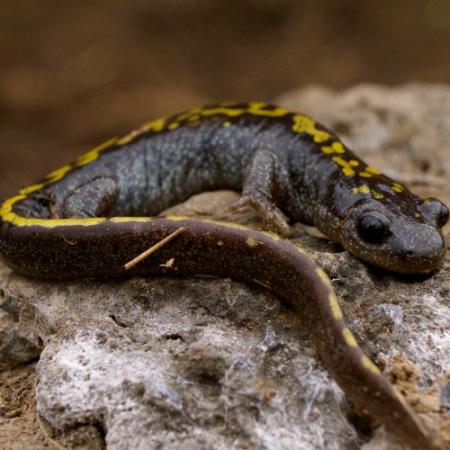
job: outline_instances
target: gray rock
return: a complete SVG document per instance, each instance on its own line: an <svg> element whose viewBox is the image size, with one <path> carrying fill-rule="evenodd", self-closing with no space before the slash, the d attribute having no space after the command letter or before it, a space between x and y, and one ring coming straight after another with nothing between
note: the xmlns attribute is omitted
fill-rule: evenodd
<svg viewBox="0 0 450 450"><path fill-rule="evenodd" d="M260 288L225 279L136 278L118 281L47 282L17 277L0 264L0 288L7 294L8 313L0 317L0 355L3 369L34 359L45 343L38 366L37 411L62 442L70 448L74 432L95 427L109 449L231 449L348 450L362 447L366 450L405 448L380 427L372 437L362 434L362 441L345 415L356 416L315 355L306 330L300 327L295 313L276 297ZM447 259L442 269L431 277L402 277L369 267L327 240L298 226L295 242L306 247L329 274L338 293L347 320L366 353L382 366L430 426L444 433L449 414L440 404L446 391L444 375L450 373L450 263ZM396 89L364 85L341 93L315 87L284 95L281 101L293 108L304 111L334 127L357 152L388 173L412 184L418 190L436 190L444 200L450 198L448 183L450 146L450 87L410 85ZM177 214L188 211L225 218L224 209L210 206L226 204L236 197L228 192L202 194L176 210ZM232 216L233 220L258 226L259 220L251 211Z"/></svg>
<svg viewBox="0 0 450 450"><path fill-rule="evenodd" d="M43 348L43 342L39 335L40 321L45 321L45 318L39 316L33 305L17 297L6 290L0 289L0 371L16 367L20 365L28 363L37 358L38 358Z"/></svg>
<svg viewBox="0 0 450 450"><path fill-rule="evenodd" d="M94 305L92 295L81 304L85 324L78 323L53 340L44 350L39 367L40 382L37 393L38 412L53 426L63 430L85 422L101 423L107 431L106 444L111 449L186 448L320 448L327 442L334 442L329 448L350 448L355 435L342 417L339 407L343 397L316 359L308 341L299 339L295 330L296 318L292 312L282 307L276 298L257 289L226 280L180 280L168 279L150 280L138 279L126 283L126 289L99 283L94 290L116 300ZM103 310L104 317L100 319L94 309ZM97 319L86 319L92 313Z"/></svg>

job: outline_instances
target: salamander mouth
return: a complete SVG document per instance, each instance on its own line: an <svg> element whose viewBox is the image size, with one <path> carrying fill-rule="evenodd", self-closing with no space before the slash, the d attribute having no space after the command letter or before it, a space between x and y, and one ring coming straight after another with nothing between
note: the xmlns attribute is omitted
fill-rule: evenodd
<svg viewBox="0 0 450 450"><path fill-rule="evenodd" d="M407 254L402 258L394 265L392 269L387 266L386 268L390 270L394 270L397 272L409 274L424 274L432 272L438 268L442 262L444 258L445 254L445 247L442 252L438 255L428 256L419 256Z"/></svg>
<svg viewBox="0 0 450 450"><path fill-rule="evenodd" d="M381 251L367 252L358 255L359 257L367 262L391 271L408 274L424 274L432 272L440 266L446 254L446 249L444 245L439 251L434 251L427 254L412 251L396 252ZM357 255L359 252L354 251Z"/></svg>

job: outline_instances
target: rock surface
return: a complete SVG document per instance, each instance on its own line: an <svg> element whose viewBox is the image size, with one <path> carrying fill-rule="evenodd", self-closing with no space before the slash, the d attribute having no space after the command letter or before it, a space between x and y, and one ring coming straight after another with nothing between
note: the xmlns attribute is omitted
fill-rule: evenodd
<svg viewBox="0 0 450 450"><path fill-rule="evenodd" d="M45 282L18 277L0 264L0 359L3 372L0 381L0 448L47 448L55 440L66 448L107 449L227 449L352 450L399 449L406 448L380 428L368 434L369 423L355 414L316 356L305 329L299 329L297 316L275 296L261 289L226 279L136 278L118 281ZM365 351L399 387L430 427L435 428L450 445L449 393L450 385L450 260L432 277L402 277L369 267L309 229L297 224L297 243L306 247L332 278L349 325ZM361 86L339 93L316 87L285 94L279 102L307 113L338 131L346 143L369 162L408 185L420 195L435 195L450 205L450 87L410 85L397 88ZM44 346L37 367L36 409L39 415L39 426L26 418L33 406L24 411L13 400L15 373L37 357ZM225 219L224 207L237 197L233 192L205 193L176 208L176 212L210 215ZM251 211L233 215L232 220L258 227L258 218ZM42 439L25 438L14 431L20 426L36 430Z"/></svg>

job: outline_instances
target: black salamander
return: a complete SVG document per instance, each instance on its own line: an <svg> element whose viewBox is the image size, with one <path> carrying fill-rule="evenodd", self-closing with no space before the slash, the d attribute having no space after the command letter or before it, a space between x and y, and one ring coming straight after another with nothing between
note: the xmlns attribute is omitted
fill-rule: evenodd
<svg viewBox="0 0 450 450"><path fill-rule="evenodd" d="M183 275L214 274L260 284L275 292L295 306L310 331L322 360L349 397L401 437L415 450L434 450L442 448L402 397L380 373L376 366L364 355L343 320L343 316L328 278L301 249L273 234L254 231L232 223L176 217L158 218L151 217L170 206L204 190L223 189L242 190L242 196L233 208L252 205L266 221L287 236L289 229L286 219L313 224L350 252L368 262L393 271L408 273L426 273L437 269L446 254L441 229L450 216L447 207L435 198L418 198L402 185L369 166L351 152L336 135L309 117L275 106L255 103L230 103L194 109L165 119L154 120L125 136L111 139L4 202L0 210L0 253L11 268L21 274L51 279L167 273ZM174 232L179 234L154 254L126 270L125 263Z"/></svg>

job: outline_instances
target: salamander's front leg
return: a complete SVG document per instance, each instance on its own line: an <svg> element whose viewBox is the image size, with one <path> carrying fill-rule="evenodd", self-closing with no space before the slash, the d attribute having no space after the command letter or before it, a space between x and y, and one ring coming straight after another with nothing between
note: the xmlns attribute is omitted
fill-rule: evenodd
<svg viewBox="0 0 450 450"><path fill-rule="evenodd" d="M82 218L108 216L118 197L120 188L116 180L107 176L100 176L82 184L74 189L65 196L62 202L60 216L64 218Z"/></svg>
<svg viewBox="0 0 450 450"><path fill-rule="evenodd" d="M264 149L258 149L253 154L244 170L242 195L238 201L231 205L229 209L233 211L249 206L253 207L262 217L264 222L264 226L274 226L284 235L289 235L290 228L282 211L276 206L275 199L282 190L280 178L281 171L281 167L275 155L269 151Z"/></svg>

